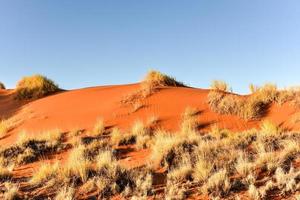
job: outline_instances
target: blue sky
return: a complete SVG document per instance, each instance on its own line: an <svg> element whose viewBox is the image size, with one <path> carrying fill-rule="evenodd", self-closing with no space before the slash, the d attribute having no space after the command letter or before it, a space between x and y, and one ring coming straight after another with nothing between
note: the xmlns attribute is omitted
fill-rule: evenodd
<svg viewBox="0 0 300 200"><path fill-rule="evenodd" d="M234 91L242 93L248 92L248 83L260 85L267 82L273 82L281 86L300 85L300 0L294 0L190 0L186 1L178 0L167 1L157 0L109 0L105 1L97 0L0 0L0 81L4 82L8 87L14 87L16 83L22 76L38 73L44 74L54 80L63 88L69 89L100 85L129 83L139 81L149 69L156 69L171 75L192 86L207 88L213 79L221 79L226 81L232 86Z"/></svg>

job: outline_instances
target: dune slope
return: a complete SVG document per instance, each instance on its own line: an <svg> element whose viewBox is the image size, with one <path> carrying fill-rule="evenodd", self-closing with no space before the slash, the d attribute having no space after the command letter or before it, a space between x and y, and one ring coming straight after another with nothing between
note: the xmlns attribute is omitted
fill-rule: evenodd
<svg viewBox="0 0 300 200"><path fill-rule="evenodd" d="M98 118L102 118L107 126L116 126L122 129L127 129L137 120L147 121L152 116L158 117L162 128L175 131L179 128L178 125L181 119L181 115L187 106L194 107L200 110L200 114L198 118L200 125L200 129L205 130L209 129L210 125L216 124L220 127L229 129L233 131L243 130L259 126L261 120L246 121L236 116L228 115L220 115L210 110L207 103L207 97L209 90L193 88L179 87L169 87L163 88L151 96L144 99L141 104L141 108L134 112L131 106L121 104L121 101L124 96L131 94L139 88L139 84L132 84L128 85L104 86L87 88L63 92L27 103L14 100L12 96L12 91L7 92L3 91L0 94L0 115L3 119L8 116L13 117L22 122L10 132L9 136L0 140L0 144L7 144L16 140L19 132L24 130L31 134L38 134L44 131L58 128L64 131L68 131L76 129L91 129ZM296 121L298 111L288 103L283 105L272 105L264 118L269 119L286 128L292 130L299 130L300 126Z"/></svg>

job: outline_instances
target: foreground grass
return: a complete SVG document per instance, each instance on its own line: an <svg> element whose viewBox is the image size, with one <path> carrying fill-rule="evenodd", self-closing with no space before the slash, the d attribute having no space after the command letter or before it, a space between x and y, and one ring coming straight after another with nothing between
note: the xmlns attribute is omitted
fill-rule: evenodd
<svg viewBox="0 0 300 200"><path fill-rule="evenodd" d="M86 141L85 137L75 133L74 137L79 137L79 142L73 144L65 163L57 162L42 163L36 171L30 177L20 184L20 179L15 179L10 166L25 164L17 159L21 154L24 159L24 152L35 152L35 148L30 148L34 144L41 153L51 147L53 154L58 152L57 147L63 145L63 137L60 131L50 131L42 137L37 139L22 137L9 151L15 153L8 160L5 156L1 157L1 181L7 188L0 186L3 192L0 196L14 196L23 198L24 191L29 198L75 199L87 198L110 199L118 194L125 199L186 199L193 195L200 198L217 198L232 199L237 197L255 199L267 199L276 196L284 199L296 195L300 188L300 170L297 165L300 153L300 133L285 132L270 121L263 121L259 130L254 129L238 133L233 133L227 130L220 129L215 125L207 134L200 134L197 129L198 123L198 110L194 108L187 108L182 116L181 128L177 133L169 132L155 128L158 117L151 117L146 124L140 121L136 121L129 130L125 132L115 128L107 132L107 137L98 137L105 126L101 120L96 123L94 131L95 136ZM150 152L149 158L145 165L137 168L124 168L119 161L123 159L122 150L128 145L136 150L148 148ZM26 191L26 187L18 187L22 185L30 184L31 191ZM164 178L159 183L155 183L158 174ZM3 149L2 154L9 150ZM39 157L27 161L31 162ZM46 192L36 193L41 190Z"/></svg>

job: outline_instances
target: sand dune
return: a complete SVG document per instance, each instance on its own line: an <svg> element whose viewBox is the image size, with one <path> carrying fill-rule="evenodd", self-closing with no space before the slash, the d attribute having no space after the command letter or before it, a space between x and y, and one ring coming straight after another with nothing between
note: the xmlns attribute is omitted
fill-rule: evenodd
<svg viewBox="0 0 300 200"><path fill-rule="evenodd" d="M121 100L125 96L134 92L139 88L138 82L137 84L94 87L62 92L33 101L29 102L21 102L13 99L13 90L2 90L0 93L0 116L4 118L9 116L23 122L10 132L9 136L1 140L0 144L7 144L15 140L19 132L24 130L31 134L38 134L44 131L54 129L59 129L63 131L70 131L76 128L81 129L91 129L98 118L102 118L107 126L115 126L126 130L137 120L147 121L151 116L155 116L159 118L161 127L165 129L174 131L178 130L182 113L188 106L197 108L201 112L198 118L201 130L208 130L212 124L216 124L220 127L229 129L233 131L239 131L259 126L261 120L246 121L236 116L230 115L220 115L210 110L207 103L207 96L210 90L204 89L181 87L165 87L149 97L144 99L142 103L144 107L133 113L131 106L121 105ZM263 119L270 119L276 123L290 130L299 130L300 126L299 123L291 123L296 116L297 110L292 106L288 104L281 105L272 105Z"/></svg>

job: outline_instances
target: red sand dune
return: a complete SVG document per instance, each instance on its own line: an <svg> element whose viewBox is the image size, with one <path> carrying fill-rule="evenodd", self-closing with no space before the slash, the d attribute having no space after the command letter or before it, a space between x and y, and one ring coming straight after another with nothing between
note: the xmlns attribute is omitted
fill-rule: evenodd
<svg viewBox="0 0 300 200"><path fill-rule="evenodd" d="M24 130L29 134L38 135L48 130L59 129L66 132L76 129L84 129L88 130L92 129L98 118L104 119L105 125L111 127L118 127L124 130L128 130L136 120L147 121L150 117L155 116L159 118L159 126L170 131L175 131L179 129L182 114L187 107L192 107L197 108L200 112L198 119L201 131L205 132L210 129L211 124L216 124L220 127L229 129L233 131L238 131L260 126L259 125L263 119L269 119L285 128L292 130L300 130L300 111L287 103L281 106L275 104L270 107L265 117L256 121L246 121L236 116L228 115L220 115L211 111L207 103L207 97L209 90L203 89L179 87L171 87L161 88L159 91L143 100L144 107L135 112L132 112L132 107L121 104L121 100L126 96L140 89L140 84L131 84L127 85L105 86L66 91L30 102L14 100L14 90L0 90L0 118L11 118L17 122L17 126L0 139L0 145L3 146L13 144L18 137L20 131ZM14 177L30 177L33 171L37 169L40 164L44 162L53 162L57 160L63 163L68 155L68 150L52 156L39 161L14 168ZM120 164L126 167L138 167L144 165L147 161L151 152L148 148L138 151L130 151L119 160ZM190 199L206 199L206 197L191 196ZM156 181L164 181L156 177ZM24 187L29 183L22 183ZM120 199L117 195L114 199ZM157 174L163 174L163 171ZM160 182L155 184L159 186Z"/></svg>
<svg viewBox="0 0 300 200"><path fill-rule="evenodd" d="M86 129L91 129L98 118L103 118L106 126L116 126L122 129L128 129L137 120L141 120L145 121L152 116L157 116L160 121L160 126L169 130L177 130L180 123L181 115L188 106L198 108L201 112L198 118L202 129L208 129L210 125L217 123L219 127L226 128L235 131L243 130L259 126L261 120L257 121L246 121L231 115L220 115L213 112L209 109L207 102L207 97L209 90L195 88L173 87L163 88L158 92L147 98L143 102L145 106L136 112L132 112L130 107L121 104L120 102L123 97L139 89L139 84L104 86L81 89L63 92L27 103L14 100L12 96L13 91L9 90L4 90L0 91L0 117L4 118L12 116L21 122L18 126L9 133L7 137L1 139L0 144L8 144L15 141L20 131L24 130L31 134L38 134L44 131L58 128L64 131L74 130L75 128ZM281 105L272 105L265 118L269 119L282 126L291 130L300 130L300 123L295 123L295 117L299 116L297 110L288 104Z"/></svg>

